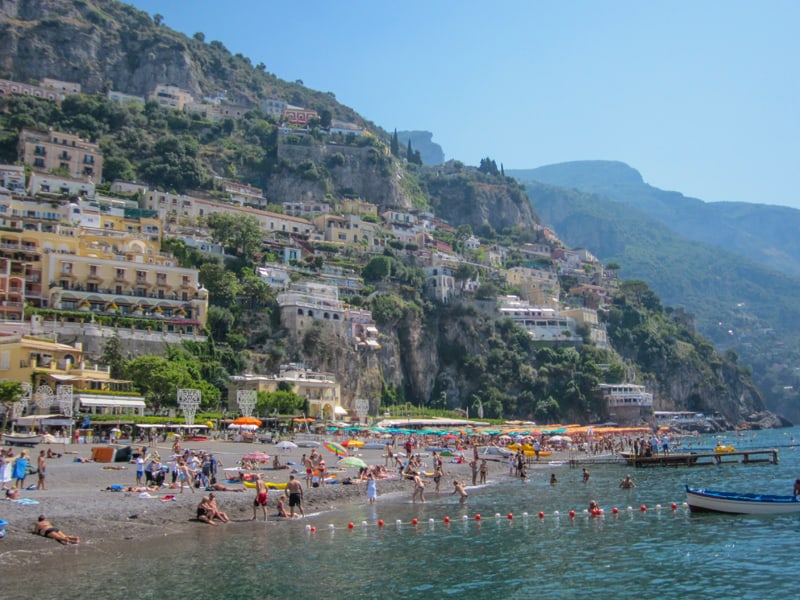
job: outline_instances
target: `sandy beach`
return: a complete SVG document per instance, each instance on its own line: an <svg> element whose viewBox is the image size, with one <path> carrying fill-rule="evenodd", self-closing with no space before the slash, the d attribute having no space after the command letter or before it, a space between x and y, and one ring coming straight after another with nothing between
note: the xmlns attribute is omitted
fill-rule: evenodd
<svg viewBox="0 0 800 600"><path fill-rule="evenodd" d="M148 498L134 492L116 492L106 490L113 485L132 486L136 484L136 465L124 463L77 462L75 458L91 458L93 445L52 445L37 446L28 455L37 457L40 449L51 448L63 456L47 460L46 491L22 490L20 498L37 501L34 505L4 499L0 501L0 519L8 522L5 539L0 540L0 562L5 566L28 566L36 563L42 556L76 548L33 534L32 529L38 515L43 514L63 532L81 537L80 549L86 546L98 548L110 543L117 550L120 543L160 538L198 527L210 527L195 520L196 506L206 492L163 488ZM185 442L182 448L213 453L222 464L222 468L236 467L245 454L256 451L279 456L282 464L295 463L290 469L277 470L265 469L259 470L264 480L284 484L295 469L297 478L305 485L304 470L300 467L302 453L311 453L311 448L298 448L283 452L271 444L238 443L227 441ZM317 513L337 509L350 502L366 502L366 485L329 485L305 489L304 506L306 513ZM247 489L243 492L216 492L219 507L231 517L231 523L218 525L232 530L252 523L255 490ZM444 462L445 477L441 484L441 492L450 493L453 479L471 483L471 472L467 459L460 465L445 457ZM379 495L394 493L413 493L413 483L407 480L391 479L378 481ZM494 456L487 461L490 481L509 480L507 460ZM384 451L380 449L360 449L350 453L370 464L385 464ZM281 526L291 520L276 517L275 505L282 490L270 490L268 505L270 526ZM155 448L163 458L171 456L171 446L161 443ZM319 448L330 469L336 462L332 452ZM357 469L335 471L339 480L357 475ZM26 486L37 483L37 475L28 475ZM433 481L429 481L427 494L433 493ZM429 456L423 459L430 471L431 460ZM167 494L173 495L175 500L161 500ZM463 453L470 460L473 451L469 450ZM553 455L550 459L561 460L565 458ZM225 484L231 487L243 487L237 484Z"/></svg>

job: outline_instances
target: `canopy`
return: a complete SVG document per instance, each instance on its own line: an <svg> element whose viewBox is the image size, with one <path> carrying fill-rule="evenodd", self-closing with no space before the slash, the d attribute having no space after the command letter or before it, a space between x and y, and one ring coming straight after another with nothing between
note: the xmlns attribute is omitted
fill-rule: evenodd
<svg viewBox="0 0 800 600"><path fill-rule="evenodd" d="M233 424L238 425L252 425L261 426L263 422L259 419L254 417L239 417L233 421Z"/></svg>

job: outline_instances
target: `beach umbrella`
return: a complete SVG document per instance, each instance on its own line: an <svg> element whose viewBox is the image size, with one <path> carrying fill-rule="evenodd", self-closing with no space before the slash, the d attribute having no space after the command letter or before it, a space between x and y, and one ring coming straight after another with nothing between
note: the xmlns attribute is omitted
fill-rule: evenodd
<svg viewBox="0 0 800 600"><path fill-rule="evenodd" d="M349 449L350 448L357 448L362 447L365 445L363 441L352 439L347 440L343 441L341 445Z"/></svg>
<svg viewBox="0 0 800 600"><path fill-rule="evenodd" d="M233 421L233 424L238 425L252 425L261 426L263 421L254 417L239 417Z"/></svg>
<svg viewBox="0 0 800 600"><path fill-rule="evenodd" d="M451 440L459 439L458 438L458 436L454 434L450 433L449 433L444 436L444 439Z"/></svg>
<svg viewBox="0 0 800 600"><path fill-rule="evenodd" d="M571 437L564 435L556 435L549 438L549 441L554 442L571 442L573 441Z"/></svg>
<svg viewBox="0 0 800 600"><path fill-rule="evenodd" d="M255 462L269 462L270 456L262 452L252 452L245 455L242 460L245 460Z"/></svg>
<svg viewBox="0 0 800 600"><path fill-rule="evenodd" d="M346 448L340 444L332 441L329 441L324 443L325 448L338 456L347 456L348 454Z"/></svg>
<svg viewBox="0 0 800 600"><path fill-rule="evenodd" d="M281 450L290 450L298 448L297 444L287 440L284 440L277 443L275 446Z"/></svg>
<svg viewBox="0 0 800 600"><path fill-rule="evenodd" d="M338 461L337 466L344 467L365 468L367 467L367 463L361 459L356 457L349 456L345 457Z"/></svg>

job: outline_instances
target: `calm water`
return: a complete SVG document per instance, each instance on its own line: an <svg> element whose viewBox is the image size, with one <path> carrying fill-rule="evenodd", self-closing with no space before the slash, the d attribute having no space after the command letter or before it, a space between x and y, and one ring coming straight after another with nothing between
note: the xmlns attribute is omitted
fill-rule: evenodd
<svg viewBox="0 0 800 600"><path fill-rule="evenodd" d="M535 472L529 484L503 480L492 486L471 490L468 505L462 508L453 496L430 497L426 505L410 505L407 496L380 496L377 506L355 506L299 521L265 525L237 524L219 528L200 527L166 542L139 543L126 546L124 553L100 555L82 548L59 553L57 573L45 565L46 576L28 575L12 588L0 581L1 596L5 598L226 598L524 598L544 594L555 599L595 592L621 597L797 598L796 561L800 534L800 517L752 517L690 514L681 507L673 513L669 504L685 502L684 484L725 489L789 494L800 471L800 450L789 447L792 436L800 440L800 428L759 433L755 439L730 437L725 442L738 447L778 447L781 464L731 465L685 468L630 469L611 465L591 467L591 482L582 484L580 470L563 466ZM605 517L589 519L582 511L594 497L605 510ZM633 490L620 490L618 483L629 470L638 486ZM560 482L554 487L548 484L550 472L555 472ZM572 521L567 514L571 508L580 514ZM705 447L713 446L713 438L704 438ZM408 523L415 517L420 521L416 528ZM315 525L316 533L307 532L306 525ZM621 510L615 518L611 510L615 505ZM375 525L379 518L386 522L382 529Z"/></svg>

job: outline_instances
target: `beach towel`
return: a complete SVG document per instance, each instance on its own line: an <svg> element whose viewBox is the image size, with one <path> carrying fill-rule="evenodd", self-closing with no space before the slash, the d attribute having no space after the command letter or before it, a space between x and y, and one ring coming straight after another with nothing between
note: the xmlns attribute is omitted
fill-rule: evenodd
<svg viewBox="0 0 800 600"><path fill-rule="evenodd" d="M156 496L153 496L147 492L142 492L139 494L139 498L153 498Z"/></svg>
<svg viewBox="0 0 800 600"><path fill-rule="evenodd" d="M21 498L19 499L15 499L11 501L13 502L24 505L35 505L39 504L39 501L27 498Z"/></svg>
<svg viewBox="0 0 800 600"><path fill-rule="evenodd" d="M176 496L172 494L168 494L159 499L163 502L166 501L177 501Z"/></svg>

